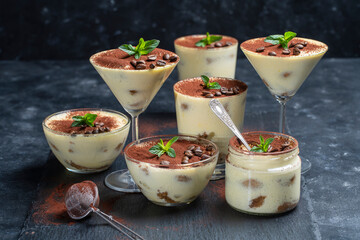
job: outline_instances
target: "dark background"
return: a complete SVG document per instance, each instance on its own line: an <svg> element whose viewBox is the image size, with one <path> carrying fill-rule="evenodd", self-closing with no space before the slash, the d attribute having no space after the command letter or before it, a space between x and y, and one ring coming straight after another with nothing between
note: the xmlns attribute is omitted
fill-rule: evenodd
<svg viewBox="0 0 360 240"><path fill-rule="evenodd" d="M30 0L7 1L1 0L0 5L0 60L23 60L52 59L57 60L88 59L93 53L110 48L115 48L124 43L136 43L141 36L147 39L155 38L161 40L160 47L166 49L173 50L173 40L182 35L210 32L233 36L241 42L250 38L259 37L291 30L297 32L299 36L311 38L322 41L328 44L330 49L325 57L360 57L360 17L360 1L354 0L323 0L317 1L281 0L232 1L228 0L165 0L161 1L151 0L147 1L125 0L121 1L109 0L64 0L60 1L38 0ZM243 58L243 53L238 55Z"/></svg>

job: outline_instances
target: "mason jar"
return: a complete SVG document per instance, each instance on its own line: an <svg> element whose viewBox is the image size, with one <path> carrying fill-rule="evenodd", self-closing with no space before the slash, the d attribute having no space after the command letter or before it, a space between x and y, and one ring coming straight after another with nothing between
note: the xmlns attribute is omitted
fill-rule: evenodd
<svg viewBox="0 0 360 240"><path fill-rule="evenodd" d="M251 147L259 143L255 141L261 135L265 140L269 138L274 138L274 142L270 144L271 148L270 152L263 153L255 152L249 152L235 136L229 141L229 153L226 160L225 195L227 203L233 208L243 213L258 215L273 215L289 211L296 207L300 198L301 162L297 140L290 136L281 133L271 132L260 131L243 133L244 137Z"/></svg>

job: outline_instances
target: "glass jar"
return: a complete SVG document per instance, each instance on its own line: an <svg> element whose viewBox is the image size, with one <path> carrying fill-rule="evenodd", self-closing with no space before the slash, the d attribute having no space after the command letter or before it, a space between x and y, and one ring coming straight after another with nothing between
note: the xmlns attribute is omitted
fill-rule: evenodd
<svg viewBox="0 0 360 240"><path fill-rule="evenodd" d="M226 162L225 192L226 200L229 205L238 211L249 214L260 215L273 215L286 212L296 207L300 198L301 162L297 140L290 136L281 133L271 132L260 131L244 133L243 135L247 142L250 137L261 135L265 140L271 137L281 139L285 142L281 151L264 153L252 152L238 147L238 140L235 136L230 140L229 147L229 152Z"/></svg>

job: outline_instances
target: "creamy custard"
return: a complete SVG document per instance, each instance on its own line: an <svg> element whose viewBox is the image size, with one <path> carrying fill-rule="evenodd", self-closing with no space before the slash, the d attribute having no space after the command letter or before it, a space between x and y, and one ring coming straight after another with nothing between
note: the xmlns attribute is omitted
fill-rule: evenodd
<svg viewBox="0 0 360 240"><path fill-rule="evenodd" d="M176 66L179 60L178 56L168 51L160 49L155 50L148 55L154 54L156 57L161 58L166 54L177 57L176 61L172 62L167 62L165 66L157 66L155 61L151 61L156 67L152 69L148 67L145 69L134 69L130 64L130 63L122 65L115 65L103 64L104 61L97 61L102 58L111 61L117 61L117 58L122 58L126 60L128 56L122 54L120 49L114 49L101 52L94 55L89 59L91 63L108 86L125 110L132 114L137 114L143 112L147 107L170 74ZM147 56L142 56L139 60L143 60L148 65L152 63L147 60Z"/></svg>
<svg viewBox="0 0 360 240"><path fill-rule="evenodd" d="M277 45L273 46L271 44L263 42L264 38L256 38L243 42L240 47L243 52L265 84L268 88L272 95L291 97L294 96L297 91L316 65L326 52L328 48L327 45L321 42L304 38L295 38L291 41L294 43L300 43L307 42L306 46L300 50L300 55L294 55L292 53L294 47L290 48L292 54L286 55L278 52L276 56L270 56L267 54L271 51L279 51ZM265 47L265 51L260 52L256 52L256 49L261 42Z"/></svg>
<svg viewBox="0 0 360 240"><path fill-rule="evenodd" d="M296 140L286 135L274 133L274 135L263 132L260 134L266 139L271 136L277 138L282 137L286 137L291 144L290 148L281 152L259 153L250 153L246 150L240 149L235 145L236 140L235 136L230 142L229 149L229 154L226 163L225 194L226 200L230 206L239 211L251 214L266 215L276 214L288 211L295 208L300 198L301 166L301 161L298 155L299 151ZM253 133L243 133L246 140L247 136Z"/></svg>
<svg viewBox="0 0 360 240"><path fill-rule="evenodd" d="M125 150L125 157L128 168L135 182L147 199L158 205L167 206L176 206L190 203L201 193L208 183L216 165L218 155L218 151L215 145L209 141L205 140L201 140L191 137L181 136L178 141L185 140L192 143L212 145L214 151L212 155L205 159L192 162L185 164L169 162L169 165L163 165L156 163L157 156L151 158L145 157L139 154L130 153L131 149L135 147L138 149L144 148L147 152L151 146L155 145L159 138L152 137L139 140L139 143L133 143L127 146ZM166 145L168 137L162 137ZM177 156L183 154L183 152L176 152ZM161 162L161 157L158 161Z"/></svg>
<svg viewBox="0 0 360 240"><path fill-rule="evenodd" d="M174 85L175 104L178 130L179 134L197 136L205 138L214 142L218 147L220 152L218 161L220 164L225 162L225 158L228 152L228 143L230 138L234 136L230 129L213 113L209 106L209 103L212 98L207 98L200 93L202 91L210 91L207 89L203 89L200 85L203 81L199 78L193 78L180 81ZM210 81L216 81L223 85L232 84L232 86L238 86L242 91L235 95L224 95L216 97L223 105L235 124L240 129L242 129L243 124L247 90L246 84L237 80L225 78L210 78ZM186 86L195 84L196 82L198 86L194 86L194 88L198 88L199 94L192 96L187 93ZM210 90L214 92L221 90Z"/></svg>
<svg viewBox="0 0 360 240"><path fill-rule="evenodd" d="M196 47L195 43L206 36L204 35L193 35L177 38L174 43L175 47L175 52L180 56L181 60L178 66L179 76L179 80L196 77L204 75L215 77L224 77L233 78L235 77L236 63L237 58L238 42L235 38L224 36L221 41L222 47L215 47L215 42L211 46L203 47ZM230 44L232 45L226 45L226 43Z"/></svg>
<svg viewBox="0 0 360 240"><path fill-rule="evenodd" d="M56 113L46 118L43 123L43 129L49 145L53 153L63 166L70 171L81 173L88 173L102 171L110 167L111 165L118 156L123 148L128 135L130 123L126 116L116 111L96 109L81 109L77 110L70 110ZM69 132L56 131L59 122L67 121L71 126L72 116L77 115L80 111L82 113L86 112L98 115L97 120L99 117L106 118L110 118L112 121L109 131L95 134L89 133L85 134L76 134Z"/></svg>

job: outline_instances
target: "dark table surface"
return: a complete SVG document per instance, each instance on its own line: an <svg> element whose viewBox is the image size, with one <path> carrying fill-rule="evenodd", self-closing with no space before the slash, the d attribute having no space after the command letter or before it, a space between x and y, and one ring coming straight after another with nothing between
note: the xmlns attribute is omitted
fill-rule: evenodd
<svg viewBox="0 0 360 240"><path fill-rule="evenodd" d="M42 131L41 122L47 115L61 110L83 107L100 107L124 111L100 77L87 61L44 61L28 62L0 61L1 142L0 149L0 199L2 203L0 210L0 228L2 239L125 239L121 234L94 215L78 222L71 220L61 208L65 189L73 183L88 179L95 181L99 187L101 200L100 208L149 239L360 239L360 193L359 189L360 175L359 121L360 59L323 59L287 106L287 132L299 140L301 156L310 160L313 165L311 170L302 177L302 195L298 207L290 213L270 218L250 216L235 211L226 204L224 197L224 180L212 181L196 201L186 207L176 208L160 207L149 202L140 194L121 194L106 188L102 181L109 172L126 167L122 155L109 170L102 173L87 175L74 174L65 170L50 152ZM236 77L249 85L244 126L245 130L278 130L278 106L251 66L245 59L238 60ZM175 71L164 85L147 110L140 118L140 136L177 132L172 87L178 77ZM53 210L51 203L60 205L58 212Z"/></svg>

